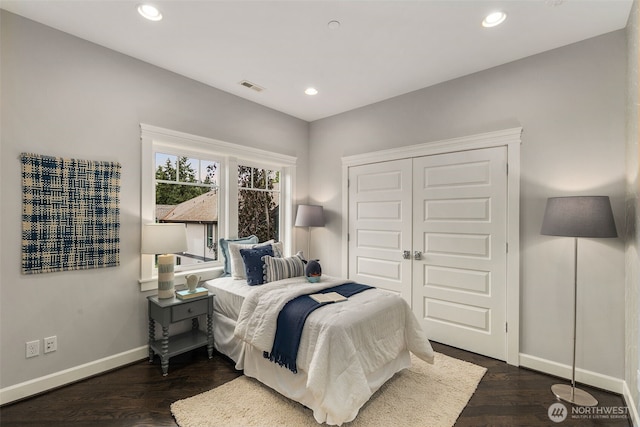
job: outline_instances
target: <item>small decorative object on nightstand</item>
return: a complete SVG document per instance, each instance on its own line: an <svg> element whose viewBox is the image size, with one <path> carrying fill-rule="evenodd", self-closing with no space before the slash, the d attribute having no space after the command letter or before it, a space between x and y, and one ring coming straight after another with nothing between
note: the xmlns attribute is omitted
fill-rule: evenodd
<svg viewBox="0 0 640 427"><path fill-rule="evenodd" d="M213 355L213 302L214 294L208 293L203 296L185 300L174 297L170 299L160 299L156 296L147 296L148 302L149 328L149 360L153 363L154 354L158 354L161 359L162 372L165 377L168 373L169 358L206 345L210 360ZM193 328L187 332L169 337L169 324L191 319ZM207 323L207 330L206 334L199 329L198 315L206 315ZM155 340L155 321L162 326L162 338Z"/></svg>
<svg viewBox="0 0 640 427"><path fill-rule="evenodd" d="M189 292L194 293L201 279L201 277L194 274L193 274L185 276Z"/></svg>

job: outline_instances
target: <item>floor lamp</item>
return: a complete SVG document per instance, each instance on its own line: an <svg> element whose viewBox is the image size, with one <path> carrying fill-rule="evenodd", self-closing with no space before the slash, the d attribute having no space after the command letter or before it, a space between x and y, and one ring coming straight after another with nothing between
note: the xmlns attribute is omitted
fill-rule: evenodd
<svg viewBox="0 0 640 427"><path fill-rule="evenodd" d="M616 229L609 198L605 196L576 196L572 197L560 197L548 198L541 231L542 235L574 237L574 293L573 358L571 386L564 384L556 384L551 387L552 391L557 398L579 406L596 406L599 402L587 392L575 387L576 347L577 297L577 262L578 238L610 238L617 237Z"/></svg>
<svg viewBox="0 0 640 427"><path fill-rule="evenodd" d="M299 205L298 208L295 223L295 227L307 227L308 231L308 249L306 255L307 259L311 260L310 251L311 231L310 227L323 227L325 223L324 215L322 206L312 205Z"/></svg>

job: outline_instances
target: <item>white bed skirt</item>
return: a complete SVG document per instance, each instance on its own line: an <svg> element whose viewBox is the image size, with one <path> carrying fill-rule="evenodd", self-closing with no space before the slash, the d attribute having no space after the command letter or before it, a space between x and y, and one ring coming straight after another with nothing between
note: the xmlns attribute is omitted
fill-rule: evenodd
<svg viewBox="0 0 640 427"><path fill-rule="evenodd" d="M216 350L232 359L236 363L239 361L242 354L242 342L234 337L234 333L236 321L231 319L224 315L214 310L213 319L214 343Z"/></svg>
<svg viewBox="0 0 640 427"><path fill-rule="evenodd" d="M334 425L353 420L357 415L360 408L353 408L352 416L347 420L339 422L333 420L330 411L322 407L306 387L307 375L302 369L296 374L264 358L262 352L234 338L235 321L219 313L214 311L214 345L217 350L231 358L236 364L236 369L243 370L245 375L256 379L285 396L302 404L313 410L314 417L318 423L325 423ZM410 352L404 349L398 357L378 370L367 375L367 379L372 395L388 380L396 373L411 366Z"/></svg>

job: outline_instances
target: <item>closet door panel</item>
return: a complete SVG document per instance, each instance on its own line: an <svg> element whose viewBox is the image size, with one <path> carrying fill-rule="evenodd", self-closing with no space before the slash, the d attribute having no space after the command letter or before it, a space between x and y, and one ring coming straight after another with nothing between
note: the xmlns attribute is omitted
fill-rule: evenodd
<svg viewBox="0 0 640 427"><path fill-rule="evenodd" d="M368 284L398 293L411 304L411 261L403 258L403 251L412 249L411 234L411 189L412 183L411 160L399 160L349 168L349 278L358 282Z"/></svg>
<svg viewBox="0 0 640 427"><path fill-rule="evenodd" d="M499 147L422 157L414 159L413 206L413 236L414 250L422 253L421 258L413 261L413 309L430 339L457 347L504 360L506 356L506 235L507 202L506 148Z"/></svg>

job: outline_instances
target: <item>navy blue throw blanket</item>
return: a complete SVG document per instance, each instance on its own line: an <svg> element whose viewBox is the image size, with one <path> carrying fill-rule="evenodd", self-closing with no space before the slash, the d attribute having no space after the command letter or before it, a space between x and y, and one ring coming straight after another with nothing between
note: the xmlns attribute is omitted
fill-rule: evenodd
<svg viewBox="0 0 640 427"><path fill-rule="evenodd" d="M310 314L317 309L333 302L326 302L320 303L311 298L309 295L301 295L287 302L278 315L276 332L274 342L271 353L265 352L262 355L297 374L297 369L296 360L301 337L305 321ZM355 283L348 283L319 291L314 293L325 293L336 292L347 298L368 289L373 289L369 286Z"/></svg>

